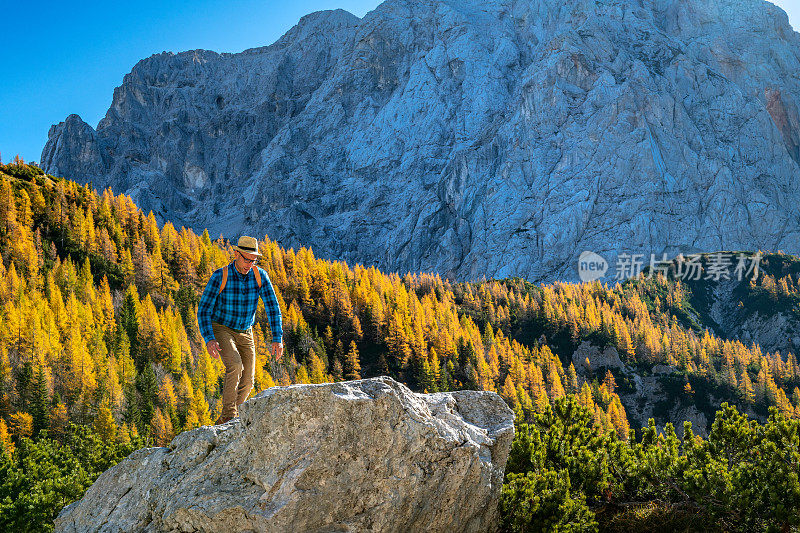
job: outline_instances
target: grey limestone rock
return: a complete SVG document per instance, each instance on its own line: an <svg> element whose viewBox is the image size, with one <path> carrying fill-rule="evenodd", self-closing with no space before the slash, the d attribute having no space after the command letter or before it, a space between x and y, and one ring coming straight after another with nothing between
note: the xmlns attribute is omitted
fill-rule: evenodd
<svg viewBox="0 0 800 533"><path fill-rule="evenodd" d="M115 91L111 108L94 131L74 118L53 127L40 162L46 170L124 192L163 219L234 238L240 231L268 236L286 247L311 246L318 257L354 261L392 271L435 271L458 280L519 275L534 282L577 278L577 258L584 249L599 253L614 267L621 253L669 254L726 249L800 251L800 38L781 9L765 0L529 0L387 0L361 19L341 10L309 14L274 44L232 55L199 50L155 55L138 63Z"/></svg>
<svg viewBox="0 0 800 533"><path fill-rule="evenodd" d="M206 426L177 435L168 448L143 448L102 474L81 499L62 510L55 525L58 532L179 531L337 532L354 531L407 532L490 532L497 526L497 506L505 465L514 434L513 413L496 393L482 391L417 394L388 377L337 383L275 387L263 391L240 406L241 417L221 426Z"/></svg>
<svg viewBox="0 0 800 533"><path fill-rule="evenodd" d="M591 372L599 368L616 369L622 369L626 367L620 358L618 352L615 347L607 346L601 350L598 346L593 345L588 341L583 341L572 354L572 362L576 369L585 372Z"/></svg>

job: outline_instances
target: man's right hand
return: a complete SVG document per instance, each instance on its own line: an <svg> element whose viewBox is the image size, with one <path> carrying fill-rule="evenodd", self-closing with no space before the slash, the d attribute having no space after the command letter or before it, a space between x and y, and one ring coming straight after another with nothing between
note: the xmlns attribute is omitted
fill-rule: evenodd
<svg viewBox="0 0 800 533"><path fill-rule="evenodd" d="M220 346L217 340L210 340L206 345L207 350L211 356L217 359L220 359Z"/></svg>

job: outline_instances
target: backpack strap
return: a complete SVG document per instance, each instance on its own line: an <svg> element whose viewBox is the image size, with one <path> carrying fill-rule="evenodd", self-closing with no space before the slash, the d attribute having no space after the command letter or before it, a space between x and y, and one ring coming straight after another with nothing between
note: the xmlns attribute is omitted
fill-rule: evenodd
<svg viewBox="0 0 800 533"><path fill-rule="evenodd" d="M228 273L228 269L230 265L226 265L223 269L222 274L222 280L219 289L218 294L221 294L226 285L227 281ZM256 281L260 290L262 283L260 273L258 268L254 266L253 270Z"/></svg>
<svg viewBox="0 0 800 533"><path fill-rule="evenodd" d="M219 289L218 294L222 294L221 293L225 287L227 282L228 272L228 266L230 265L226 265L222 270L222 280Z"/></svg>
<svg viewBox="0 0 800 533"><path fill-rule="evenodd" d="M260 290L262 283L260 273L260 272L257 266L253 266L253 270L257 284Z"/></svg>

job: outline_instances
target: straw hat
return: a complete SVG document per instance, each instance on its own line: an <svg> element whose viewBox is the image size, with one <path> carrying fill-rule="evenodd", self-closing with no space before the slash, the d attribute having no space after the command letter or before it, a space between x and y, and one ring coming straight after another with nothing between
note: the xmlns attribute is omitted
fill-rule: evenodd
<svg viewBox="0 0 800 533"><path fill-rule="evenodd" d="M258 242L255 238L248 236L241 236L238 240L238 244L233 246L233 249L244 253L251 254L257 256L261 256L258 250Z"/></svg>

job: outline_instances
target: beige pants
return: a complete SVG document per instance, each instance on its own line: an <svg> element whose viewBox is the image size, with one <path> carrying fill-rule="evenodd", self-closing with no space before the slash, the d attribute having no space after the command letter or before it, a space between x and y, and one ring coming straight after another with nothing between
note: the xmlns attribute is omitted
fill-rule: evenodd
<svg viewBox="0 0 800 533"><path fill-rule="evenodd" d="M238 417L238 408L247 398L254 384L255 354L255 347L252 332L252 328L243 333L236 331L218 323L212 322L213 333L221 348L221 357L226 369L222 400L223 406L222 417Z"/></svg>

